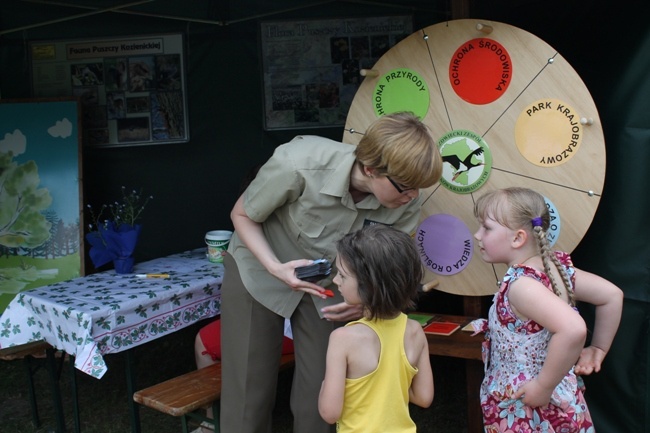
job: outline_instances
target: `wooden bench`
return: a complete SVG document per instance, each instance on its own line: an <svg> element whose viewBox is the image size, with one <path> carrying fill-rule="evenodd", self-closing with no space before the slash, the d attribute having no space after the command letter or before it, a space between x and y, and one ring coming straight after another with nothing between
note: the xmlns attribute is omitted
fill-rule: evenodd
<svg viewBox="0 0 650 433"><path fill-rule="evenodd" d="M34 342L28 343L22 345L18 345L0 349L0 360L4 360L8 361L25 358L27 356L32 356L45 357L47 348L48 349L52 347L45 341L38 341Z"/></svg>
<svg viewBox="0 0 650 433"><path fill-rule="evenodd" d="M188 417L207 422L215 425L215 432L219 432L219 402L221 395L221 363L218 362L209 366L195 370L135 392L133 396L134 401L142 405L176 417L181 417L183 433L188 433ZM281 356L280 371L294 366L294 354L289 354ZM207 418L204 414L198 413L199 409L207 409L212 405L214 420Z"/></svg>
<svg viewBox="0 0 650 433"><path fill-rule="evenodd" d="M56 366L56 354L57 350L45 341L37 341L20 345L12 346L0 349L0 360L6 361L23 360L25 367L29 400L32 416L32 421L35 427L39 428L41 424L38 409L35 390L34 375L41 365L32 363L36 359L42 359L50 377L52 392L54 409L56 420L56 431L59 432L65 431L65 421L63 412L62 401L59 388L59 381L61 369L64 361L64 353L60 358L61 365Z"/></svg>

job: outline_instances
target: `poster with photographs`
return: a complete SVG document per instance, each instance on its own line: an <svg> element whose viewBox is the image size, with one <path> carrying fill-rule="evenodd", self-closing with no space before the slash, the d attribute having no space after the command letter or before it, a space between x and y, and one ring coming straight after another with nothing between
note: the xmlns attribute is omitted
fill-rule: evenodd
<svg viewBox="0 0 650 433"><path fill-rule="evenodd" d="M264 115L266 130L279 129L344 126L350 106L363 77L359 74L361 69L370 69L381 56L390 48L412 33L413 20L411 15L405 16L269 22L262 22L260 27L261 53L263 69Z"/></svg>
<svg viewBox="0 0 650 433"><path fill-rule="evenodd" d="M98 39L78 41L42 41L30 43L30 53L33 97L76 96L81 102L82 116L83 142L85 146L102 147L124 146L186 142L189 138L182 34L131 37L116 39Z"/></svg>

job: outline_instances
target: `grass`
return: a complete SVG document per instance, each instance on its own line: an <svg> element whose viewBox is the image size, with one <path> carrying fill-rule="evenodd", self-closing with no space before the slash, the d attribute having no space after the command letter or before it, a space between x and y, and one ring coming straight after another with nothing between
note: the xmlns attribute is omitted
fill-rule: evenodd
<svg viewBox="0 0 650 433"><path fill-rule="evenodd" d="M99 380L77 371L81 430L85 433L130 433L130 421L127 403L124 356L119 354L105 356L109 371ZM32 424L32 417L29 404L25 368L22 360L0 361L0 430L4 433L48 433L54 431L55 420L48 373L41 367L35 374L41 428L35 428ZM441 357L431 357L436 387L435 399L431 407L424 409L412 406L412 415L420 433L463 433L467 431L464 365L463 360ZM142 388L194 369L193 348L194 337L203 322L134 349L137 361L138 387ZM292 419L289 407L289 397L292 369L280 373L273 429L274 433L288 433L292 431ZM140 411L142 433L181 433L181 424L179 419L142 407ZM68 433L74 431L72 412L71 388L69 384L70 362L66 359L63 364L60 384Z"/></svg>
<svg viewBox="0 0 650 433"><path fill-rule="evenodd" d="M24 256L0 256L0 313L4 310L18 292L35 288L78 277L80 273L80 260L79 252L60 257L47 259ZM51 270L51 273L41 271Z"/></svg>

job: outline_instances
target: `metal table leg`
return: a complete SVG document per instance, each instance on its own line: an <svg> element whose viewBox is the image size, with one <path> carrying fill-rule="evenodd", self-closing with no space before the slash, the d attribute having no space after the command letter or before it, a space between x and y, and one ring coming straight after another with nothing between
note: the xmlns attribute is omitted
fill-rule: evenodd
<svg viewBox="0 0 650 433"><path fill-rule="evenodd" d="M80 418L78 399L78 390L76 376L75 357L70 355L69 357L70 365L70 382L72 398L73 414L75 430L76 433L81 433Z"/></svg>
<svg viewBox="0 0 650 433"><path fill-rule="evenodd" d="M35 391L34 379L33 376L36 371L38 367L34 368L31 362L33 358L30 354L24 357L24 365L26 369L27 377L28 381L29 399L31 408L32 416L32 421L35 427L38 428L40 427L40 421Z"/></svg>
<svg viewBox="0 0 650 433"><path fill-rule="evenodd" d="M46 349L47 364L48 372L49 370L52 385L52 389L54 408L56 419L56 431L59 433L65 433L66 428L59 383L59 374L57 373L55 355L56 349L52 348Z"/></svg>

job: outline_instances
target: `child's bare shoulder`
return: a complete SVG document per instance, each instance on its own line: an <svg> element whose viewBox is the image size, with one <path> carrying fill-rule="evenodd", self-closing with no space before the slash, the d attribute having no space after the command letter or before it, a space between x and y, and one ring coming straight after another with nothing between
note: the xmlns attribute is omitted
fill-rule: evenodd
<svg viewBox="0 0 650 433"><path fill-rule="evenodd" d="M425 335L421 324L417 321L412 319L408 319L406 327L405 334L407 338L419 338L424 335Z"/></svg>
<svg viewBox="0 0 650 433"><path fill-rule="evenodd" d="M422 329L422 324L414 319L408 318L407 321L407 330Z"/></svg>
<svg viewBox="0 0 650 433"><path fill-rule="evenodd" d="M335 339L339 341L349 341L353 342L363 340L369 338L375 337L376 333L368 326L367 326L362 323L355 323L350 325L337 328L331 334L331 338Z"/></svg>

